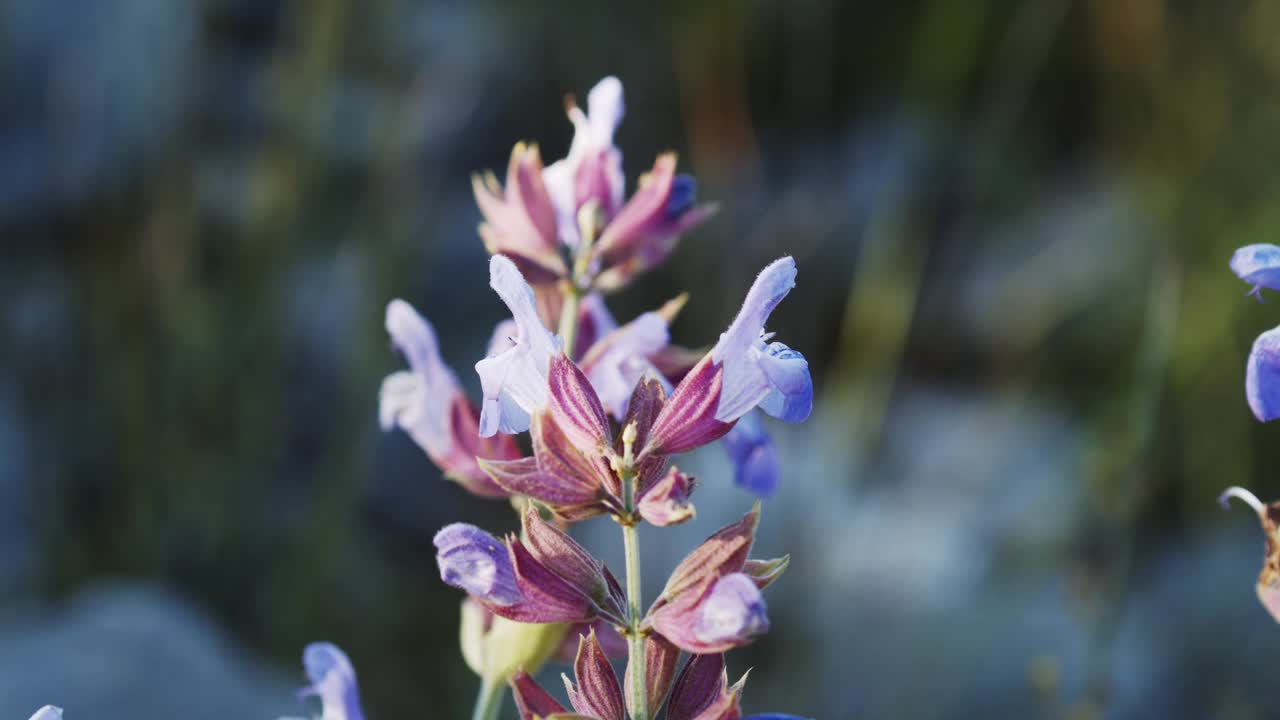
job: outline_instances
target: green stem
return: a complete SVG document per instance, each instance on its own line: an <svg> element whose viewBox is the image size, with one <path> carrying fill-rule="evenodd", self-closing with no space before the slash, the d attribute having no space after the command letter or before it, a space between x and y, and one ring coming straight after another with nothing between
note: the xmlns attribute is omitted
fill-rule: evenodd
<svg viewBox="0 0 1280 720"><path fill-rule="evenodd" d="M501 683L489 678L483 678L472 715L472 720L497 720L501 709L505 693L505 686Z"/></svg>
<svg viewBox="0 0 1280 720"><path fill-rule="evenodd" d="M635 523L623 524L627 592L629 613L628 652L631 685L630 692L633 699L632 720L650 720L650 710L647 706L644 639L639 630L641 618L641 584L638 528Z"/></svg>
<svg viewBox="0 0 1280 720"><path fill-rule="evenodd" d="M559 333L563 340L565 355L572 358L579 323L578 320L581 292L573 281L565 281L562 285L564 301L559 322Z"/></svg>

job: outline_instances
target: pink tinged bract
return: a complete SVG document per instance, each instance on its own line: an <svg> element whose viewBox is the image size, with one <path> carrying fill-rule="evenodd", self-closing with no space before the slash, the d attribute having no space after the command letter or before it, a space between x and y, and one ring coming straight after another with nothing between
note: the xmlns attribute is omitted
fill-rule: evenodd
<svg viewBox="0 0 1280 720"><path fill-rule="evenodd" d="M313 695L318 696L322 705L320 720L363 720L354 668L344 652L332 643L317 642L307 645L303 654L303 664L311 684L299 692L302 697Z"/></svg>
<svg viewBox="0 0 1280 720"><path fill-rule="evenodd" d="M667 705L666 720L695 720L704 711L719 703L726 693L727 681L724 658L721 653L695 655L689 658L674 682Z"/></svg>
<svg viewBox="0 0 1280 720"><path fill-rule="evenodd" d="M614 215L622 205L625 189L621 152L613 145L613 138L625 112L622 83L615 77L610 76L599 81L588 94L586 114L575 103L568 106L567 113L575 132L568 155L543 170L543 179L555 207L560 239L567 245L574 246L580 240L577 219L578 209L593 199L597 202L606 220Z"/></svg>
<svg viewBox="0 0 1280 720"><path fill-rule="evenodd" d="M492 173L473 177L472 181L475 198L485 220L478 229L489 253L509 256L518 263L534 282L541 283L553 281L566 273L567 269L560 254L556 221L556 211L543 179L543 167L538 148L521 143L514 146L509 164L505 188L499 185Z"/></svg>
<svg viewBox="0 0 1280 720"><path fill-rule="evenodd" d="M547 401L547 379L551 357L560 351L560 342L543 324L537 313L533 292L513 262L501 255L490 259L490 284L511 311L516 330L511 347L476 364L476 370L480 378L484 397L479 426L480 435L487 438L499 431L510 434L527 430L533 413L545 406Z"/></svg>
<svg viewBox="0 0 1280 720"><path fill-rule="evenodd" d="M511 678L510 684L517 708L521 720L531 720L565 712L565 708L539 685L527 672L519 671Z"/></svg>
<svg viewBox="0 0 1280 720"><path fill-rule="evenodd" d="M551 415L572 445L585 455L598 454L608 448L611 438L608 420L600 400L586 375L562 353L551 357L548 381Z"/></svg>
<svg viewBox="0 0 1280 720"><path fill-rule="evenodd" d="M697 481L673 467L665 475L645 489L639 500L638 507L641 516L652 525L663 527L678 524L695 517L695 509L690 498Z"/></svg>
<svg viewBox="0 0 1280 720"><path fill-rule="evenodd" d="M736 420L758 405L768 414L788 422L800 422L807 418L812 406L813 390L807 363L801 354L780 343L765 343L764 326L770 314L795 285L796 267L792 257L783 257L763 269L750 289L738 315L710 352L712 361L724 367L723 384L715 417L724 423Z"/></svg>

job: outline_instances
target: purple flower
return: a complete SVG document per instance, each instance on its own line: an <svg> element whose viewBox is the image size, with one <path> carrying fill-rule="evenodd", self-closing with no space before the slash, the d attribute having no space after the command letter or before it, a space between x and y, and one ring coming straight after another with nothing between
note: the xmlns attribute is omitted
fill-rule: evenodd
<svg viewBox="0 0 1280 720"><path fill-rule="evenodd" d="M1246 376L1246 396L1250 407L1256 417L1261 421L1266 422L1280 417L1280 326L1261 334L1255 341L1247 361Z"/></svg>
<svg viewBox="0 0 1280 720"><path fill-rule="evenodd" d="M1280 247L1269 244L1255 244L1240 248L1234 254L1230 262L1231 269L1240 279L1254 286L1249 293L1261 300L1261 288L1280 289Z"/></svg>
<svg viewBox="0 0 1280 720"><path fill-rule="evenodd" d="M710 356L724 367L724 381L715 418L724 422L736 420L757 405L771 416L789 422L800 422L808 417L812 406L813 390L806 359L802 355L779 342L767 343L764 325L771 313L795 285L796 267L792 257L783 257L763 269L750 289L738 315L711 351Z"/></svg>
<svg viewBox="0 0 1280 720"><path fill-rule="evenodd" d="M30 720L62 720L63 714L62 708L50 705L46 705L38 710L31 716Z"/></svg>
<svg viewBox="0 0 1280 720"><path fill-rule="evenodd" d="M543 179L555 207L559 236L566 245L576 246L580 238L577 218L578 210L593 199L597 203L606 223L622 206L625 189L621 152L613 145L613 136L625 112L622 83L615 77L610 76L603 79L589 91L586 114L571 100L566 113L576 129L567 157L548 166L543 172Z"/></svg>
<svg viewBox="0 0 1280 720"><path fill-rule="evenodd" d="M476 458L507 459L518 457L520 452L512 440L506 437L480 439L475 409L462 392L455 374L441 359L435 333L429 322L421 316L405 301L397 299L387 305L385 324L394 345L408 361L411 370L395 372L384 379L379 396L379 416L383 431L398 427L406 432L446 474L475 494L488 497L506 497L508 493L492 481L477 463Z"/></svg>
<svg viewBox="0 0 1280 720"><path fill-rule="evenodd" d="M547 399L547 377L551 355L560 352L560 341L543 324L537 312L533 292L513 262L500 255L490 259L490 284L511 311L516 331L510 347L477 363L475 367L481 381L484 398L478 430L482 437L490 437L499 431L510 434L528 430L532 413L545 406Z"/></svg>
<svg viewBox="0 0 1280 720"><path fill-rule="evenodd" d="M523 596L517 585L513 565L507 547L494 537L474 526L462 523L454 523L444 528L435 535L434 544L437 549L437 561L443 582L467 592L488 605L509 606L521 600Z"/></svg>
<svg viewBox="0 0 1280 720"><path fill-rule="evenodd" d="M303 664L311 684L300 691L300 697L314 695L320 698L322 705L320 720L363 720L363 714L360 705L355 673L352 665L344 652L330 642L311 643L304 649Z"/></svg>
<svg viewBox="0 0 1280 720"><path fill-rule="evenodd" d="M514 147L509 164L505 189L501 187L492 173L472 177L474 195L485 220L478 228L487 250L494 255L506 255L518 263L535 283L552 282L568 272L560 253L555 207L544 183L542 162L537 147L521 143Z"/></svg>
<svg viewBox="0 0 1280 720"><path fill-rule="evenodd" d="M722 440L735 469L735 484L760 497L770 497L776 489L780 473L777 452L772 440L756 412L749 412L741 418Z"/></svg>
<svg viewBox="0 0 1280 720"><path fill-rule="evenodd" d="M726 642L741 643L768 630L769 624L764 601L759 589L750 577L742 573L734 573L723 577L715 584L710 593L702 602L693 629L694 636L700 641L713 645Z"/></svg>
<svg viewBox="0 0 1280 720"><path fill-rule="evenodd" d="M764 324L773 310L794 286L796 270L793 258L783 257L763 269L750 289L738 315L713 348L684 378L672 393L655 423L643 453L672 454L688 451L725 435L737 420L757 406L772 416L788 422L800 422L807 418L812 408L813 389L807 363L802 355L779 342L765 343L772 335L764 333Z"/></svg>

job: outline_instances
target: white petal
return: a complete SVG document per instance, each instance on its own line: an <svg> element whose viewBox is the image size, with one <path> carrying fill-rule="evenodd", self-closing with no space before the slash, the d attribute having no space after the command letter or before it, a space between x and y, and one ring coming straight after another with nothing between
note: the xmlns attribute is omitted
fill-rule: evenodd
<svg viewBox="0 0 1280 720"><path fill-rule="evenodd" d="M619 420L625 416L630 397L636 385L646 373L662 377L646 358L667 345L669 338L667 322L656 312L646 312L626 325L606 335L598 341L598 356L590 357L586 373L605 410Z"/></svg>
<svg viewBox="0 0 1280 720"><path fill-rule="evenodd" d="M29 720L62 720L63 714L62 708L50 705L46 705L38 710Z"/></svg>
<svg viewBox="0 0 1280 720"><path fill-rule="evenodd" d="M443 456L448 453L452 441L449 426L451 405L461 392L456 375L441 361L434 331L430 324L403 300L393 300L387 307L386 326L395 346L404 354L412 372L396 372L385 378L379 393L379 420L384 431L397 426L410 435L419 446L434 456Z"/></svg>
<svg viewBox="0 0 1280 720"><path fill-rule="evenodd" d="M559 341L543 324L537 313L533 292L510 259L497 255L490 260L490 285L504 301L512 313L516 331L513 345L499 354L480 361L475 366L481 381L484 397L480 421L480 436L487 437L497 432L514 433L528 429L530 415L545 405L547 398L547 378L550 356L559 350Z"/></svg>
<svg viewBox="0 0 1280 720"><path fill-rule="evenodd" d="M592 133L592 138L599 146L612 145L613 136L623 117L625 110L622 84L618 78L610 76L598 82L588 94L588 120Z"/></svg>

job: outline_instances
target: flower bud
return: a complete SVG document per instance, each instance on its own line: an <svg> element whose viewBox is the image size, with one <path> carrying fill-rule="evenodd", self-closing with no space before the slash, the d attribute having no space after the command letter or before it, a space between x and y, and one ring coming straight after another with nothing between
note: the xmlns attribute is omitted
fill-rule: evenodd
<svg viewBox="0 0 1280 720"><path fill-rule="evenodd" d="M689 499L696 484L695 478L680 472L674 467L642 493L638 505L639 514L650 524L660 527L670 526L687 521L695 516L695 508Z"/></svg>
<svg viewBox="0 0 1280 720"><path fill-rule="evenodd" d="M563 640L568 626L561 624L539 624L521 623L494 615L478 602L469 598L462 603L462 618L460 636L463 655L469 667L480 677L491 682L505 682L521 669L535 673L552 654Z"/></svg>
<svg viewBox="0 0 1280 720"><path fill-rule="evenodd" d="M586 593L596 605L614 616L624 616L625 601L615 581L610 582L608 570L585 549L567 534L542 519L535 509L530 509L523 515L523 541L530 554L540 563L575 587Z"/></svg>
<svg viewBox="0 0 1280 720"><path fill-rule="evenodd" d="M718 580L707 597L700 603L697 617L693 627L693 634L699 641L712 645L727 643L739 644L767 631L769 626L764 600L752 579L743 573L734 573L723 577Z"/></svg>
<svg viewBox="0 0 1280 720"><path fill-rule="evenodd" d="M574 664L575 684L566 676L562 676L571 704L578 713L602 720L625 720L622 689L606 655L597 641L593 631L589 635L581 636L578 652Z"/></svg>
<svg viewBox="0 0 1280 720"><path fill-rule="evenodd" d="M474 526L462 523L454 523L442 529L434 538L441 578L445 583L463 590L492 606L510 606L522 600L522 593L517 585L513 564L506 547L494 537Z"/></svg>
<svg viewBox="0 0 1280 720"><path fill-rule="evenodd" d="M717 209L712 205L696 206L696 183L692 176L675 174L677 161L675 153L665 153L657 157L652 171L641 178L637 191L605 228L595 248L595 257L604 269L597 278L597 285L604 289L614 289L624 286L637 274L662 262L672 251L681 234L709 218Z"/></svg>
<svg viewBox="0 0 1280 720"><path fill-rule="evenodd" d="M1248 358L1246 372L1246 396L1250 407L1257 419L1264 422L1270 421L1280 417L1280 326L1258 335Z"/></svg>
<svg viewBox="0 0 1280 720"><path fill-rule="evenodd" d="M724 697L727 683L723 653L713 653L691 656L674 682L667 705L666 716L667 720L694 720L702 717L701 712Z"/></svg>
<svg viewBox="0 0 1280 720"><path fill-rule="evenodd" d="M632 670L629 662L626 669L624 683L627 706L632 717L644 714L652 717L661 706L671 686L680 654L680 650L659 634L651 633L644 639L645 653L645 693L643 698L634 697L631 679ZM647 713L640 712L639 702L644 702Z"/></svg>

